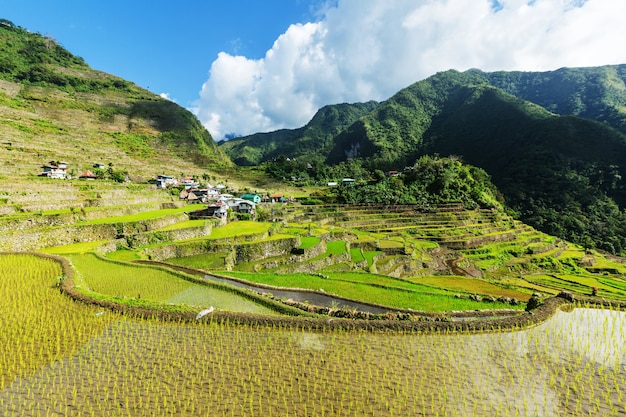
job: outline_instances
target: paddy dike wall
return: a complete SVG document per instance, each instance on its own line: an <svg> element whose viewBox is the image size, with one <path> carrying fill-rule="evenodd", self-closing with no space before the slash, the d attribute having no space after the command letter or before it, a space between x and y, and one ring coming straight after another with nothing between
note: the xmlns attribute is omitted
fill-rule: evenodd
<svg viewBox="0 0 626 417"><path fill-rule="evenodd" d="M299 246L300 242L299 237L288 237L279 239L258 240L249 242L234 239L225 239L213 240L209 239L180 243L169 244L147 248L143 251L151 260L160 261L172 258L199 255L209 253L231 253L232 262L248 262L290 253L293 248ZM262 236L255 236L254 239L267 239L267 233Z"/></svg>
<svg viewBox="0 0 626 417"><path fill-rule="evenodd" d="M25 230L42 227L51 227L71 225L78 223L101 218L130 215L153 210L157 210L166 208L164 204L156 203L151 204L135 205L131 205L123 207L108 207L96 210L74 209L67 213L49 214L42 214L35 212L24 215L17 215L0 217L0 233L4 232L20 230Z"/></svg>
<svg viewBox="0 0 626 417"><path fill-rule="evenodd" d="M301 249L296 247L292 248L290 252L293 255L280 259L261 263L262 268L267 269L271 269L284 266L285 265L296 264L301 263L318 256L325 252L327 249L325 240L321 240L318 244L312 247Z"/></svg>
<svg viewBox="0 0 626 417"><path fill-rule="evenodd" d="M207 323L221 323L315 330L349 330L414 332L423 334L434 333L440 334L451 332L471 333L510 330L519 330L535 326L549 319L559 310L567 310L588 303L585 307L597 307L626 309L626 302L612 301L594 297L575 297L569 293L561 293L557 296L542 300L535 309L510 316L500 317L499 312L490 310L425 314L423 319L400 320L374 319L376 320L338 318L325 316L308 317L266 316L220 311L204 316L200 321ZM136 307L107 300L94 299L75 290L73 280L74 270L66 259L58 256L35 253L19 253L23 255L33 255L53 259L60 263L65 279L59 281L60 291L79 302L95 305L121 313L141 318L157 318L165 321L186 322L197 322L196 312L183 312L157 308ZM470 320L445 320L446 317L471 318ZM294 314L292 309L284 314Z"/></svg>
<svg viewBox="0 0 626 417"><path fill-rule="evenodd" d="M68 225L41 227L0 233L0 251L32 251L47 247L51 247L83 242L91 242L103 240L112 240L161 228L186 220L186 214L169 215L153 219L131 222L98 224Z"/></svg>
<svg viewBox="0 0 626 417"><path fill-rule="evenodd" d="M131 249L134 249L143 246L156 245L161 243L197 238L210 235L213 228L212 222L207 221L205 225L201 227L194 227L172 230L161 231L159 230L127 235L125 238L118 240L121 244Z"/></svg>

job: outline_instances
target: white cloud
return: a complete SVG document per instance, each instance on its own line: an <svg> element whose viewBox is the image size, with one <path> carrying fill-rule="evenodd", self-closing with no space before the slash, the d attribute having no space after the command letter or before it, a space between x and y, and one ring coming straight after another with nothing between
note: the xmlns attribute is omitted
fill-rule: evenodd
<svg viewBox="0 0 626 417"><path fill-rule="evenodd" d="M160 93L159 96L164 99L174 102L176 102L176 100L171 97L170 93Z"/></svg>
<svg viewBox="0 0 626 417"><path fill-rule="evenodd" d="M626 14L626 2L613 0L392 0L339 0L336 6L325 9L318 22L290 26L275 42L262 59L257 60L221 53L211 66L209 79L203 85L194 111L217 140L230 133L242 134L303 126L323 104L386 99L400 89L440 71L450 69L517 70L542 71L567 66L587 66L626 63L626 35L621 20Z"/></svg>

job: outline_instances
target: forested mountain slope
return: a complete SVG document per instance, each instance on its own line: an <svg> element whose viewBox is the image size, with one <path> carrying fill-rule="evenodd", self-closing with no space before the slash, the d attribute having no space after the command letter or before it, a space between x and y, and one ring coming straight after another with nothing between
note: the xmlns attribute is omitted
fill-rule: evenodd
<svg viewBox="0 0 626 417"><path fill-rule="evenodd" d="M450 71L438 74L404 89L357 122L336 138L336 145L326 161L335 163L345 159L349 153L354 153L370 168L401 169L425 154L457 155L465 162L483 168L490 176L505 198L506 204L516 212L520 218L545 232L617 253L626 247L623 210L626 206L625 185L623 179L626 175L626 136L608 124L580 117L557 115L538 105L514 96L485 82L483 74L477 71L461 73ZM597 115L611 113L607 110ZM595 108L591 103L586 108Z"/></svg>
<svg viewBox="0 0 626 417"><path fill-rule="evenodd" d="M220 142L220 149L230 156L237 165L255 165L282 156L293 158L303 157L309 159L322 160L332 145L332 141L335 136L354 122L360 117L372 111L378 103L374 101L363 103L329 105L322 108L318 111L308 124L301 128L295 129L285 129L267 133L260 133Z"/></svg>
<svg viewBox="0 0 626 417"><path fill-rule="evenodd" d="M544 72L499 72L485 73L477 70L472 71L484 78L488 83L505 91L510 94L538 104L555 113L565 115L574 115L603 122L626 134L626 65L607 65L607 66L584 68L562 68L554 71Z"/></svg>

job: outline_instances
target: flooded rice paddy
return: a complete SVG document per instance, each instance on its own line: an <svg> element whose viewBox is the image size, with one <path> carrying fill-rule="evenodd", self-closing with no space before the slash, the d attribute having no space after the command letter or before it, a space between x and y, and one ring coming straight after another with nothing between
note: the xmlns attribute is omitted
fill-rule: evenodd
<svg viewBox="0 0 626 417"><path fill-rule="evenodd" d="M0 392L0 415L51 416L130 415L225 416L626 416L626 313L606 310L576 309L571 312L560 312L547 322L526 331L468 335L429 335L353 332L313 332L289 329L236 327L228 324L174 324L126 319L116 320L73 355L8 384Z"/></svg>
<svg viewBox="0 0 626 417"><path fill-rule="evenodd" d="M337 308L354 309L375 314L384 314L392 309L369 305L367 304L315 292L273 288L270 290L264 287L242 282L238 280L219 277L212 275L205 275L204 278L208 280L220 283L225 283L240 288L244 288L259 293L270 293L274 296L280 298L289 299L298 302L311 304L317 306L332 308Z"/></svg>

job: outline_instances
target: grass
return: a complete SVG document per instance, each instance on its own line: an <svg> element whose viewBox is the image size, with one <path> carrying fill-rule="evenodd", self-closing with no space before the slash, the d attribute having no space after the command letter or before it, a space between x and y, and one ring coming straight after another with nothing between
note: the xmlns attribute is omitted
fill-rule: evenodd
<svg viewBox="0 0 626 417"><path fill-rule="evenodd" d="M400 241L394 240L384 239L382 239L378 241L378 247L381 249L389 249L404 248L404 243Z"/></svg>
<svg viewBox="0 0 626 417"><path fill-rule="evenodd" d="M227 225L219 227L213 229L210 236L206 237L209 239L222 239L238 237L249 235L255 235L267 233L272 226L272 223L268 223L248 221L239 221L228 223Z"/></svg>
<svg viewBox="0 0 626 417"><path fill-rule="evenodd" d="M363 252L363 255L366 260L368 264L368 266L372 266L374 263L374 258L379 255L383 253L384 252L378 251L365 251L367 252Z"/></svg>
<svg viewBox="0 0 626 417"><path fill-rule="evenodd" d="M110 297L161 303L204 307L212 305L216 308L224 310L265 314L273 314L270 310L236 294L187 281L178 275L162 269L107 261L90 254L70 255L69 257L81 276L81 280L88 286L88 290Z"/></svg>
<svg viewBox="0 0 626 417"><path fill-rule="evenodd" d="M142 298L152 301L164 302L192 286L192 283L170 273L162 270L143 266L108 262L92 254L67 256L80 274L83 281L88 285L88 289L94 292L115 297L134 298Z"/></svg>
<svg viewBox="0 0 626 417"><path fill-rule="evenodd" d="M326 251L323 253L309 260L309 262L324 259L330 256L338 256L347 253L347 246L345 241L341 240L331 241L326 243Z"/></svg>
<svg viewBox="0 0 626 417"><path fill-rule="evenodd" d="M59 254L82 253L93 252L97 247L107 242L105 239L101 241L87 242L81 242L67 245L52 247L44 248L39 251L43 253L54 254Z"/></svg>
<svg viewBox="0 0 626 417"><path fill-rule="evenodd" d="M346 242L342 240L337 240L335 241L327 242L327 254L333 255L335 256L343 254L347 252Z"/></svg>
<svg viewBox="0 0 626 417"><path fill-rule="evenodd" d="M404 287L404 291L389 287L381 287L379 283L381 278L378 276L358 282L334 278L334 276L346 278L344 275L332 273L331 278L321 278L316 275L302 274L287 274L253 273L234 271L221 271L220 274L231 276L253 282L280 287L318 290L322 289L327 293L337 295L351 299L398 308L408 308L416 310L435 312L457 310L491 309L504 307L509 308L509 304L495 303L481 303L453 297L452 294L445 295L435 289L417 285ZM362 276L367 277L368 273Z"/></svg>
<svg viewBox="0 0 626 417"><path fill-rule="evenodd" d="M136 222L154 219L170 215L185 213L198 209L192 205L188 205L178 208L147 211L125 216L100 218L78 223L76 224L85 225L105 224L120 223L127 223Z"/></svg>
<svg viewBox="0 0 626 417"><path fill-rule="evenodd" d="M118 251L111 252L106 255L108 259L120 261L131 261L141 259L141 257L139 253L135 251L129 250L116 250Z"/></svg>
<svg viewBox="0 0 626 417"><path fill-rule="evenodd" d="M439 276L435 277L423 277L412 279L411 282L418 282L424 285L431 286L435 288L443 288L452 291L459 291L464 293L485 295L497 297L504 296L511 298L515 298L522 301L526 301L530 298L530 294L518 290L505 288L483 280L467 278L455 276Z"/></svg>
<svg viewBox="0 0 626 417"><path fill-rule="evenodd" d="M413 240L413 239L409 241L414 244L416 248L424 250L433 249L435 249L440 246L436 243L436 242L424 240Z"/></svg>
<svg viewBox="0 0 626 417"><path fill-rule="evenodd" d="M434 288L430 286L404 279L391 277L384 275L368 273L354 272L337 272L335 273L330 273L327 275L333 279L360 284L365 284L374 286L385 287L393 289L403 289L413 291L420 291L426 293L445 295L452 295L447 289Z"/></svg>
<svg viewBox="0 0 626 417"><path fill-rule="evenodd" d="M317 245L322 241L319 237L311 236L300 237L301 245L297 248L304 249L308 249L313 247Z"/></svg>
<svg viewBox="0 0 626 417"><path fill-rule="evenodd" d="M359 248L351 248L350 251L352 262L359 263L365 261L365 257L361 249Z"/></svg>
<svg viewBox="0 0 626 417"><path fill-rule="evenodd" d="M210 270L217 269L223 269L225 265L225 261L228 254L226 253L209 253L205 254L181 257L168 259L168 263L170 263L196 269L206 269Z"/></svg>
<svg viewBox="0 0 626 417"><path fill-rule="evenodd" d="M180 222L158 229L156 231L164 231L177 230L189 228L197 228L206 226L212 223L203 220L189 220Z"/></svg>

